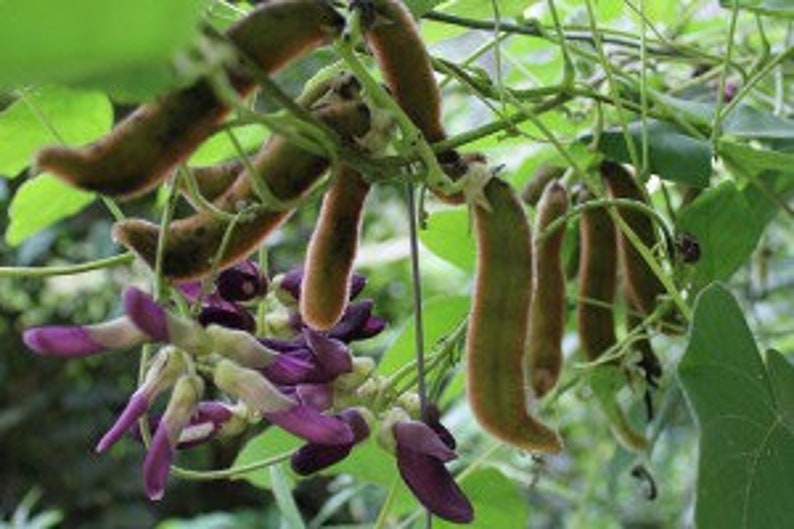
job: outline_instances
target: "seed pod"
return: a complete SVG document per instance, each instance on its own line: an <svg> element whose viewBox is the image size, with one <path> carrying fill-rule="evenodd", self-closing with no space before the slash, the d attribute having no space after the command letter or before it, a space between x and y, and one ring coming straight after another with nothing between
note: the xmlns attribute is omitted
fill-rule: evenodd
<svg viewBox="0 0 794 529"><path fill-rule="evenodd" d="M172 92L139 108L122 122L109 134L93 144L81 148L49 147L38 152L36 163L39 168L53 173L79 188L119 197L132 197L151 189L213 132L226 115L229 108L217 97L209 80L202 78L190 87ZM327 42L339 34L344 21L327 1L309 0L275 0L263 4L228 30L228 39L265 74L271 74L308 51ZM242 95L248 94L255 86L253 79L238 65L229 74L232 87Z"/></svg>
<svg viewBox="0 0 794 529"><path fill-rule="evenodd" d="M175 280L181 280L201 278L210 272L214 259L218 257L218 267L223 268L243 258L257 247L263 238L280 225L292 212L287 210L272 211L261 208L251 214L242 216L231 230L222 256L217 254L230 222L206 212L200 212L190 217L172 222L169 227L164 248L162 269L165 276ZM327 169L329 163L326 158L306 151L277 135L270 138L262 150L251 162L257 174L251 176L245 170L227 191L213 202L217 209L233 213L257 200L251 184L252 178L259 179L267 186L276 199L286 202L298 199L304 195ZM366 134L370 125L370 111L364 102L354 100L329 104L314 112L316 116L338 133L344 143L352 144L355 138ZM141 220L133 219L116 223L113 234L117 241L135 252L154 268L160 234L158 226Z"/></svg>
<svg viewBox="0 0 794 529"><path fill-rule="evenodd" d="M615 326L613 306L615 296L617 276L617 258L616 237L614 225L607 211L599 208L582 211L580 219L580 236L579 287L577 307L577 327L581 347L589 361L595 360L616 343ZM584 191L580 199L583 203L593 197Z"/></svg>
<svg viewBox="0 0 794 529"><path fill-rule="evenodd" d="M210 166L192 168L191 171L196 184L196 191L207 201L212 202L224 193L234 182L244 169L244 164L238 160L224 162ZM188 191L186 179L180 179L180 190L195 209L199 208L198 204L193 202Z"/></svg>
<svg viewBox="0 0 794 529"><path fill-rule="evenodd" d="M318 330L327 330L335 325L341 317L348 301L354 260L359 240L364 203L370 187L360 174L348 166L343 165L339 174L324 198L319 219L307 250L305 273L302 285L302 294L300 300L300 313L305 323Z"/></svg>
<svg viewBox="0 0 794 529"><path fill-rule="evenodd" d="M636 308L644 315L650 314L655 309L657 296L666 292L664 287L640 254L622 231L618 229L618 247L626 285L626 294ZM648 202L642 190L628 171L619 164L607 161L601 164L601 173L612 198L630 199L647 205ZM645 246L652 249L659 243L652 219L642 212L625 208L618 208L618 212L623 220Z"/></svg>
<svg viewBox="0 0 794 529"><path fill-rule="evenodd" d="M552 180L546 187L540 199L536 219L536 235L533 241L533 255L532 297L530 304L527 341L524 358L524 379L529 382L536 398L540 398L553 388L558 379L562 365L562 341L565 323L565 280L561 258L561 252L565 231L564 225L543 240L539 240L537 235L541 233L555 220L565 215L568 205L567 191L556 180Z"/></svg>
<svg viewBox="0 0 794 529"><path fill-rule="evenodd" d="M527 183L522 191L521 196L524 203L533 207L536 206L548 184L554 180L561 178L567 170L563 167L549 164L541 164L535 172L532 178Z"/></svg>
<svg viewBox="0 0 794 529"><path fill-rule="evenodd" d="M474 415L483 428L501 440L525 450L554 453L561 450L562 442L556 433L529 415L527 411L521 363L527 334L527 321L531 292L532 263L529 226L521 204L510 186L494 177L484 189L492 209L491 213L480 207L474 206L474 226L478 248L476 279L466 344L467 395Z"/></svg>

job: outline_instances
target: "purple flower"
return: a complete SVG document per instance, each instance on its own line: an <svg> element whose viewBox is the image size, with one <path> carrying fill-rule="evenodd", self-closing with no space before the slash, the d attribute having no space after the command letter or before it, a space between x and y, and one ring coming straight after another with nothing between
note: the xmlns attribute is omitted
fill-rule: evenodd
<svg viewBox="0 0 794 529"><path fill-rule="evenodd" d="M300 300L302 282L304 275L304 271L302 267L297 267L287 272L281 277L280 288L290 294L292 298L296 301ZM354 272L351 277L349 299L353 300L362 292L366 285L366 277L359 273Z"/></svg>
<svg viewBox="0 0 794 529"><path fill-rule="evenodd" d="M305 346L293 349L289 348L276 357L274 361L265 367L262 371L268 379L277 384L290 385L305 383L324 383L331 382L339 376L352 370L352 359L349 348L345 343L325 336L320 333L306 329L303 334Z"/></svg>
<svg viewBox="0 0 794 529"><path fill-rule="evenodd" d="M369 436L370 430L368 423L361 411L354 409L347 409L335 416L348 425L354 434L351 442L329 445L310 443L304 445L295 452L290 460L292 468L298 475L309 475L324 469L344 459L350 452L354 446Z"/></svg>
<svg viewBox="0 0 794 529"><path fill-rule="evenodd" d="M128 348L148 341L148 337L137 328L128 317L120 317L100 324L76 326L48 326L36 327L26 330L23 335L23 341L29 348L41 355L74 358L84 357L111 349Z"/></svg>
<svg viewBox="0 0 794 529"><path fill-rule="evenodd" d="M162 307L149 295L134 287L130 287L123 293L123 306L128 317L139 329L155 341L172 344L192 352L208 352L207 347L209 343L202 327L192 320L173 315Z"/></svg>
<svg viewBox="0 0 794 529"><path fill-rule="evenodd" d="M184 373L185 365L181 355L172 349L162 349L154 358L144 378L143 382L131 396L125 408L113 425L97 444L95 451L99 453L104 452L123 436L148 409L158 394L172 385Z"/></svg>
<svg viewBox="0 0 794 529"><path fill-rule="evenodd" d="M143 466L145 490L150 499L159 500L163 496L170 466L173 455L180 441L180 437L183 431L188 425L203 391L203 381L195 375L184 375L177 382L166 409L158 425L150 445Z"/></svg>
<svg viewBox="0 0 794 529"><path fill-rule="evenodd" d="M237 304L223 300L217 297L212 297L209 303L204 304L198 317L199 323L205 327L214 324L233 329L237 329L250 332L254 331L256 327L256 323L254 318L249 311Z"/></svg>
<svg viewBox="0 0 794 529"><path fill-rule="evenodd" d="M348 304L339 322L325 333L328 337L348 343L369 338L378 334L383 331L386 325L384 320L372 314L374 304L373 300L366 299L358 302ZM291 327L297 331L308 329L297 312L291 315Z"/></svg>
<svg viewBox="0 0 794 529"><path fill-rule="evenodd" d="M268 281L267 277L262 273L260 267L254 262L250 260L245 260L221 272L216 279L216 285L218 294L224 299L228 301L246 301L263 295L267 292Z"/></svg>
<svg viewBox="0 0 794 529"><path fill-rule="evenodd" d="M215 367L214 378L216 386L229 394L238 398L250 409L260 414L271 422L291 433L308 441L320 444L338 444L348 442L353 439L353 432L345 423L333 417L325 415L313 407L302 404L284 394L264 376L255 370L242 367L228 360L221 360Z"/></svg>
<svg viewBox="0 0 794 529"><path fill-rule="evenodd" d="M454 523L470 523L474 515L472 505L446 468L445 463L455 458L456 454L450 444L451 434L438 423L433 425L409 419L396 421L392 426L398 469L403 480L422 505L435 515ZM443 429L440 434L437 430L440 425Z"/></svg>

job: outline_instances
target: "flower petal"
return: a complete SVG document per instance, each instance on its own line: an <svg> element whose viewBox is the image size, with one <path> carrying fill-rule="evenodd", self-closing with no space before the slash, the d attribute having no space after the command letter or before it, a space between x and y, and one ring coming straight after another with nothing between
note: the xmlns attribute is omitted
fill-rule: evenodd
<svg viewBox="0 0 794 529"><path fill-rule="evenodd" d="M342 341L346 343L352 341L352 337L364 326L371 315L374 304L370 299L349 304L339 322L328 331L328 336Z"/></svg>
<svg viewBox="0 0 794 529"><path fill-rule="evenodd" d="M304 383L320 383L328 381L332 378L325 375L321 368L315 362L312 354L306 350L301 350L288 353L283 353L277 356L273 362L261 369L262 373L272 382L276 384L289 385Z"/></svg>
<svg viewBox="0 0 794 529"><path fill-rule="evenodd" d="M284 274L281 279L279 287L289 293L296 301L300 299L301 288L304 272L302 267L294 268Z"/></svg>
<svg viewBox="0 0 794 529"><path fill-rule="evenodd" d="M295 393L300 403L314 408L320 411L327 410L333 406L333 390L329 384L300 384L295 387Z"/></svg>
<svg viewBox="0 0 794 529"><path fill-rule="evenodd" d="M222 298L228 301L246 301L262 295L267 291L267 278L261 271L258 265L254 262L250 260L245 260L221 272L216 279L216 285L218 293Z"/></svg>
<svg viewBox="0 0 794 529"><path fill-rule="evenodd" d="M214 382L218 388L231 395L238 398L250 409L264 415L289 410L295 407L296 401L281 392L264 376L256 370L242 367L231 361L225 359L218 362L214 371Z"/></svg>
<svg viewBox="0 0 794 529"><path fill-rule="evenodd" d="M205 327L214 324L233 329L237 329L249 332L254 331L256 324L255 320L251 314L244 308L232 303L225 302L222 304L215 304L204 306L201 311L198 317L199 323Z"/></svg>
<svg viewBox="0 0 794 529"><path fill-rule="evenodd" d="M105 451L118 441L135 423L149 408L150 402L149 397L144 390L137 390L130 398L125 408L114 424L101 439L95 448L96 453L100 453Z"/></svg>
<svg viewBox="0 0 794 529"><path fill-rule="evenodd" d="M123 299L123 304L126 312L129 317L139 329L147 334L154 340L167 343L171 341L170 337L167 314L165 310L158 305L152 297L140 290L134 287L130 287L124 292Z"/></svg>
<svg viewBox="0 0 794 529"><path fill-rule="evenodd" d="M334 378L341 374L351 372L353 367L352 360L349 347L345 343L338 340L327 337L320 333L307 328L303 331L308 344L314 353L319 364Z"/></svg>
<svg viewBox="0 0 794 529"><path fill-rule="evenodd" d="M347 457L353 448L353 444L337 445L323 445L311 443L302 446L291 456L291 468L299 475L307 476L331 466Z"/></svg>
<svg viewBox="0 0 794 529"><path fill-rule="evenodd" d="M264 414L269 421L287 431L312 443L327 445L341 445L353 443L354 434L351 428L346 423L335 417L324 415L313 407L302 405L298 405L283 411Z"/></svg>
<svg viewBox="0 0 794 529"><path fill-rule="evenodd" d="M436 405L430 402L425 409L424 416L425 422L452 451L456 448L456 442L453 435L451 433L440 421L440 412Z"/></svg>
<svg viewBox="0 0 794 529"><path fill-rule="evenodd" d="M350 284L350 288L349 299L354 299L362 292L366 285L367 281L365 276L359 273L354 272L351 277Z"/></svg>
<svg viewBox="0 0 794 529"><path fill-rule="evenodd" d="M29 348L41 355L77 358L91 355L111 349L127 348L147 341L147 336L138 330L132 322L126 317L121 317L100 324L80 326L50 326L36 327L26 330L23 335L23 341Z"/></svg>
<svg viewBox="0 0 794 529"><path fill-rule="evenodd" d="M410 449L398 441L397 448L397 465L403 480L423 506L436 516L455 523L470 523L474 517L473 507L441 460L431 455Z"/></svg>
<svg viewBox="0 0 794 529"><path fill-rule="evenodd" d="M455 452L448 447L442 440L435 431L423 422L409 420L397 422L393 427L393 431L398 447L402 447L431 456L443 462L450 461L456 457Z"/></svg>
<svg viewBox="0 0 794 529"><path fill-rule="evenodd" d="M169 441L169 436L167 430L161 422L153 437L143 464L144 486L147 495L151 500L155 501L159 500L163 497L171 461L173 457L174 450Z"/></svg>

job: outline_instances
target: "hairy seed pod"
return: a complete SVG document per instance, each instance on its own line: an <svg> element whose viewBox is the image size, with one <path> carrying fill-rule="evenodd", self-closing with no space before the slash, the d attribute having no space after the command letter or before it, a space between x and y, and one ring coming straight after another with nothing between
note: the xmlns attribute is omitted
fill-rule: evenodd
<svg viewBox="0 0 794 529"><path fill-rule="evenodd" d="M522 191L521 196L524 203L533 207L537 205L542 195L548 184L554 180L561 178L567 170L563 167L549 164L541 164L537 169L532 177L527 183Z"/></svg>
<svg viewBox="0 0 794 529"><path fill-rule="evenodd" d="M589 361L595 360L616 343L615 326L613 305L615 297L617 278L617 252L615 228L608 212L601 208L582 211L580 219L579 289L577 307L577 327L581 347ZM583 191L580 201L585 202L593 196Z"/></svg>
<svg viewBox="0 0 794 529"><path fill-rule="evenodd" d="M489 212L480 207L474 206L474 226L478 250L475 287L466 344L467 394L474 416L483 428L499 439L525 450L552 453L561 450L562 442L556 433L529 415L527 411L521 363L527 334L527 314L530 306L532 266L530 228L520 202L508 184L494 178L485 187L486 197L493 210Z"/></svg>
<svg viewBox="0 0 794 529"><path fill-rule="evenodd" d="M324 197L320 216L308 247L300 304L301 317L310 327L320 330L326 330L334 326L342 316L348 300L353 266L358 245L364 204L370 187L360 174L347 165L343 165L338 176Z"/></svg>
<svg viewBox="0 0 794 529"><path fill-rule="evenodd" d="M656 306L656 297L665 292L664 287L638 251L621 230L618 230L618 245L621 263L626 285L626 294L636 308L644 315L650 314ZM648 202L643 191L629 172L621 165L606 161L601 164L601 173L612 198L630 199L646 205ZM619 214L626 224L646 247L652 249L658 244L658 238L651 218L642 212L625 208L618 208Z"/></svg>
<svg viewBox="0 0 794 529"><path fill-rule="evenodd" d="M36 157L36 165L43 170L50 171L79 188L119 197L136 196L154 187L181 161L212 133L227 114L228 108L217 96L209 80L202 78L190 87L172 92L139 108L116 126L112 132L95 143L81 148L51 147L41 150ZM228 30L228 39L265 74L271 74L312 49L325 43L339 34L343 25L343 19L326 0L273 0L260 6ZM228 71L232 87L241 95L249 94L256 85L252 77L239 65Z"/></svg>
<svg viewBox="0 0 794 529"><path fill-rule="evenodd" d="M524 358L524 379L529 382L535 397L540 398L553 388L559 377L562 365L562 341L565 323L565 280L561 258L561 252L565 231L564 225L543 240L539 240L537 235L541 233L554 221L564 216L568 206L567 190L557 181L553 179L546 187L540 199L536 217L536 235L533 241L533 261L532 294L529 316L527 340Z"/></svg>
<svg viewBox="0 0 794 529"><path fill-rule="evenodd" d="M234 182L244 169L244 164L238 160L223 162L210 166L197 167L191 169L196 185L196 191L207 201L212 202L224 193ZM180 180L180 190L185 196L194 208L198 209L198 204L194 203L188 192L187 183L184 178Z"/></svg>
<svg viewBox="0 0 794 529"><path fill-rule="evenodd" d="M223 254L218 255L224 235L230 227L230 221L216 216L209 212L200 212L190 217L172 222L166 234L162 269L165 276L177 280L201 278L209 273L217 256L219 270L241 259L254 250L265 237L282 223L292 212L284 209L276 211L260 208L250 214L242 215L231 230ZM270 138L262 150L251 162L256 174L250 175L245 170L227 191L213 202L217 209L233 213L256 202L256 194L252 186L252 179L259 179L279 201L288 202L298 199L306 193L328 168L329 162L326 158L306 151L277 135ZM363 102L354 100L328 104L314 111L315 116L332 128L345 143L352 144L355 138L367 134L370 124L370 110ZM132 219L117 223L112 231L116 240L136 253L153 267L155 263L160 232L158 227L148 222Z"/></svg>

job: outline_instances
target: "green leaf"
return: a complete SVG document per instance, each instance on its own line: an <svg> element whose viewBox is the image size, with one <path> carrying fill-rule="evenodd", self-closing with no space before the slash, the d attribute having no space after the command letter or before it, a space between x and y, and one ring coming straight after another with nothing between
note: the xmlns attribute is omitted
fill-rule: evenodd
<svg viewBox="0 0 794 529"><path fill-rule="evenodd" d="M193 166L206 166L239 157L238 153L227 132L221 131L211 136L189 159L189 164ZM268 135L268 129L262 125L253 124L235 128L233 132L243 149L247 152L252 152L259 148Z"/></svg>
<svg viewBox="0 0 794 529"><path fill-rule="evenodd" d="M95 198L94 194L79 190L64 183L56 177L45 173L24 183L16 193L9 207L10 223L5 235L7 243L12 246L16 246L38 231L47 227L62 219L70 217L88 206Z"/></svg>
<svg viewBox="0 0 794 529"><path fill-rule="evenodd" d="M699 187L707 187L711 173L711 147L707 141L693 138L671 124L650 120L648 124L649 152L650 170L664 179ZM614 129L603 132L599 148L607 158L623 163L631 163L631 159L622 130ZM642 144L642 125L638 121L628 125L630 134L638 151ZM586 142L590 139L586 137L582 139Z"/></svg>
<svg viewBox="0 0 794 529"><path fill-rule="evenodd" d="M767 15L776 15L794 19L794 7L790 0L720 0L720 5L724 8L732 10L736 2L739 7Z"/></svg>
<svg viewBox="0 0 794 529"><path fill-rule="evenodd" d="M529 514L528 503L521 495L515 483L495 468L483 468L471 474L462 481L461 487L473 505L475 512L475 526L486 528L499 528L526 527ZM461 527L437 518L434 521L434 527L451 529Z"/></svg>
<svg viewBox="0 0 794 529"><path fill-rule="evenodd" d="M291 484L285 474L281 464L277 464L269 467L271 482L273 488L273 492L283 520L288 528L293 529L304 529L305 525L293 497L291 489Z"/></svg>
<svg viewBox="0 0 794 529"><path fill-rule="evenodd" d="M491 1L477 0L454 0L445 5L444 12L472 19L484 19L493 20L495 16L493 5ZM507 20L521 15L536 0L498 0L499 16Z"/></svg>
<svg viewBox="0 0 794 529"><path fill-rule="evenodd" d="M720 156L725 160L728 165L738 165L756 174L766 170L778 172L790 175L794 175L794 153L787 153L773 150L763 149L757 149L748 145L728 140L721 140L718 145L718 151Z"/></svg>
<svg viewBox="0 0 794 529"><path fill-rule="evenodd" d="M72 90L59 87L47 87L37 89L26 93L0 114L0 176L15 177L30 164L33 154L45 145L58 144L61 140L67 144L84 144L96 139L110 130L113 119L112 107L106 95L96 92L88 92Z"/></svg>
<svg viewBox="0 0 794 529"><path fill-rule="evenodd" d="M738 303L722 285L714 284L701 293L697 301L689 344L677 371L700 428L700 450L695 518L697 527L740 527L744 529L782 529L791 526L791 500L794 494L794 430L783 417L791 414L782 407L791 405L790 389L779 399L781 385L789 388L794 378L794 368L773 354L768 365L764 365Z"/></svg>
<svg viewBox="0 0 794 529"><path fill-rule="evenodd" d="M406 7L408 7L415 17L420 17L425 14L429 12L439 5L445 2L447 0L405 0Z"/></svg>
<svg viewBox="0 0 794 529"><path fill-rule="evenodd" d="M437 256L455 266L465 271L473 271L475 266L476 246L470 228L469 218L467 210L463 208L459 208L451 210L445 210L432 213L427 220L427 229L420 231L420 239L424 246Z"/></svg>
<svg viewBox="0 0 794 529"><path fill-rule="evenodd" d="M233 467L240 467L253 464L293 451L303 444L302 440L278 428L271 427L261 434L250 439L238 454ZM268 490L272 487L271 475L267 467L246 473L240 477L256 487Z"/></svg>
<svg viewBox="0 0 794 529"><path fill-rule="evenodd" d="M456 325L468 314L470 301L468 297L458 296L431 299L423 304L425 349L429 350L432 345L453 330ZM415 358L415 328L412 317L399 336L385 354L378 367L378 372L383 375L388 375L411 361Z"/></svg>
<svg viewBox="0 0 794 529"><path fill-rule="evenodd" d="M174 53L188 45L196 34L199 15L205 2L201 0L118 0L110 3L105 0L73 0L69 2L53 2L49 0L7 0L0 3L0 85L12 86L27 83L76 81L105 74L114 74L162 62L171 58Z"/></svg>
<svg viewBox="0 0 794 529"><path fill-rule="evenodd" d="M766 363L769 371L771 383L780 414L780 419L785 423L788 430L794 431L794 368L786 359L782 354L774 350L768 350L766 354Z"/></svg>
<svg viewBox="0 0 794 529"><path fill-rule="evenodd" d="M702 287L714 280L726 280L741 266L756 247L768 219L756 216L770 211L774 212L775 208L767 202L750 202L747 197L760 198L755 188L748 188L741 192L733 182L724 182L717 187L707 190L691 204L682 210L679 220L679 230L694 235L700 244L701 250L701 258L694 266L693 281L697 287Z"/></svg>

